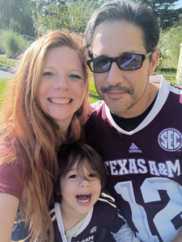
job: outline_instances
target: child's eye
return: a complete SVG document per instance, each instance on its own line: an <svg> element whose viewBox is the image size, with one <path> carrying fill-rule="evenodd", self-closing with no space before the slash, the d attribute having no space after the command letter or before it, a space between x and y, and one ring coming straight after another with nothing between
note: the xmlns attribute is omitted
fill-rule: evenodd
<svg viewBox="0 0 182 242"><path fill-rule="evenodd" d="M53 76L55 75L51 72L45 72L44 71L43 76Z"/></svg>
<svg viewBox="0 0 182 242"><path fill-rule="evenodd" d="M97 175L93 173L89 174L89 177L96 177Z"/></svg>
<svg viewBox="0 0 182 242"><path fill-rule="evenodd" d="M72 175L70 175L69 178L77 178L79 176L75 174Z"/></svg>

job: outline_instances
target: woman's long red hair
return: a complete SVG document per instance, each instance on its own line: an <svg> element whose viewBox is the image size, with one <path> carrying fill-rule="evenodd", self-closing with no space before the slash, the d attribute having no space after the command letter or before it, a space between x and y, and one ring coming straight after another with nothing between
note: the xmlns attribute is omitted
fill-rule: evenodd
<svg viewBox="0 0 182 242"><path fill-rule="evenodd" d="M86 49L81 36L62 31L53 31L41 37L32 44L23 55L18 69L13 79L9 83L6 98L1 108L0 125L1 135L0 144L4 143L10 145L11 149L8 149L1 159L0 164L13 161L19 158L26 157L25 164L25 174L23 194L22 198L20 202L21 214L27 224L30 219L32 225L31 229L32 233L31 242L40 235L40 241L53 241L53 230L48 208L52 202L54 185L58 175L57 154L60 145L66 142L70 143L74 142L80 138L81 131L81 127L86 118L88 102L88 69L86 64L87 56ZM38 94L39 86L46 54L51 48L61 47L59 46L66 46L76 51L82 63L86 89L86 93L82 104L78 111L73 116L68 132L67 137L61 137L59 134L59 127L53 120L44 113L40 105Z"/></svg>

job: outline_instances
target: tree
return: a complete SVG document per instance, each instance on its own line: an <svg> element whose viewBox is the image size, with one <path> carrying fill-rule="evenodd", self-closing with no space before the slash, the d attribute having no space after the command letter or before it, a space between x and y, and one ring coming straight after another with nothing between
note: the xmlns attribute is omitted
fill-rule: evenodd
<svg viewBox="0 0 182 242"><path fill-rule="evenodd" d="M162 29L166 28L170 26L172 26L173 23L179 20L179 15L178 11L174 9L174 3L178 1L179 0L135 0L136 2L140 2L152 9L152 10L156 15L159 21L160 26Z"/></svg>
<svg viewBox="0 0 182 242"><path fill-rule="evenodd" d="M35 36L34 35L34 28L33 24L32 13L29 0L15 0L17 1L11 0L0 0L0 7L1 11L0 16L0 27L1 29L5 29L9 28L23 35Z"/></svg>
<svg viewBox="0 0 182 242"><path fill-rule="evenodd" d="M69 24L70 26L71 20L69 14L67 10L67 6L59 4L53 3L47 7L45 7L44 12L42 16L40 16L40 23L42 28L42 32L49 30L65 29L69 29Z"/></svg>
<svg viewBox="0 0 182 242"><path fill-rule="evenodd" d="M41 14L40 21L42 27L42 31L46 31L50 29L66 29L70 31L78 33L83 34L85 30L86 24L90 18L92 12L102 4L106 1L100 0L102 1L94 0L68 0L63 3L63 1L57 1L59 0L55 1L47 1L50 3L46 6L44 6L44 10Z"/></svg>

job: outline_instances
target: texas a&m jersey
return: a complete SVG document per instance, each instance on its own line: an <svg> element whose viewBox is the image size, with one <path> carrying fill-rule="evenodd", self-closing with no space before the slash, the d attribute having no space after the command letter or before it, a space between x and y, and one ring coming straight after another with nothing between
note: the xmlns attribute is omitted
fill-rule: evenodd
<svg viewBox="0 0 182 242"><path fill-rule="evenodd" d="M54 230L55 242L122 242L140 242L135 236L131 229L120 214L113 200L105 194L101 194L100 198L98 200L83 220L76 225L65 233L61 212L60 205L59 203L55 203L53 208L51 209L50 213L53 223Z"/></svg>
<svg viewBox="0 0 182 242"><path fill-rule="evenodd" d="M122 129L114 122L109 109L105 103L102 103L91 115L86 125L86 135L87 143L97 150L103 158L108 176L108 180L107 187L111 194L116 200L117 207L122 211L125 218L140 240L144 242L170 242L174 237L182 225L182 89L174 86L169 83L161 76L151 76L150 81L161 83L159 90L154 106L146 117L137 128L129 132Z"/></svg>

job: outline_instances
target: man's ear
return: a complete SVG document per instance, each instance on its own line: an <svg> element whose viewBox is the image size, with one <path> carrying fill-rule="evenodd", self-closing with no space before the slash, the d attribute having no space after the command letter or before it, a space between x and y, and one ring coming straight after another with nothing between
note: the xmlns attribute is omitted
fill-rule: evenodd
<svg viewBox="0 0 182 242"><path fill-rule="evenodd" d="M153 52L152 56L152 60L150 62L150 66L149 75L153 75L154 72L157 66L159 58L160 52L159 54L159 50L157 50Z"/></svg>

